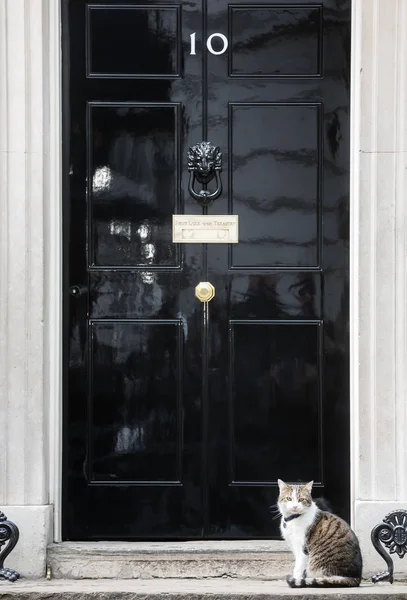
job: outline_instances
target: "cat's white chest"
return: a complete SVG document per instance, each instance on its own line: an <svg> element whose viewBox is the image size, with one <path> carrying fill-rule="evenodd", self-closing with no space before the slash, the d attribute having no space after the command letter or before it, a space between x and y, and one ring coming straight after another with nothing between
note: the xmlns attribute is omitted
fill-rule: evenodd
<svg viewBox="0 0 407 600"><path fill-rule="evenodd" d="M283 537L288 543L295 556L303 551L305 544L307 531L312 524L315 518L316 512L315 508L311 506L311 509L296 519L286 522L282 518L280 529Z"/></svg>
<svg viewBox="0 0 407 600"><path fill-rule="evenodd" d="M291 549L295 555L303 550L305 542L306 534L309 524L302 520L302 516L301 518L285 523L282 519L281 530L283 538L287 541Z"/></svg>

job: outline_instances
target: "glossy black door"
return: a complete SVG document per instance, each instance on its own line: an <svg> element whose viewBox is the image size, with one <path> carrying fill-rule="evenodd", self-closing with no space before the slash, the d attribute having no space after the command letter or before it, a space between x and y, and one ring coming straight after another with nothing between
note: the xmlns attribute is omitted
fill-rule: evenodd
<svg viewBox="0 0 407 600"><path fill-rule="evenodd" d="M313 479L345 519L349 511L348 288L349 60L350 0L325 0L314 5L304 1L271 3L192 0L185 2L63 1L64 84L65 323L66 327L65 377L63 534L65 539L166 539L279 537L269 511L276 498L278 476L291 481ZM172 213L201 214L239 214L240 234L237 245L172 244L171 219ZM207 138L223 152L223 194L206 210L188 195L187 148ZM211 281L217 292L210 304L201 304L193 294L198 281ZM228 51L213 55L205 46L212 33L227 36ZM212 50L219 53L225 44L219 36L212 37ZM196 54L191 53L191 36L196 32Z"/></svg>

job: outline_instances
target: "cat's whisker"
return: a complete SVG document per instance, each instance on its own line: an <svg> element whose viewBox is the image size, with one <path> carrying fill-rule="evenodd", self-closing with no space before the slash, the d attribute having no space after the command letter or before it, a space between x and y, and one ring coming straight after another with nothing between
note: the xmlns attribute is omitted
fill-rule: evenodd
<svg viewBox="0 0 407 600"><path fill-rule="evenodd" d="M271 520L275 520L281 518L281 515L279 507L277 501L277 503L270 505L269 508L270 512L275 514L273 515Z"/></svg>

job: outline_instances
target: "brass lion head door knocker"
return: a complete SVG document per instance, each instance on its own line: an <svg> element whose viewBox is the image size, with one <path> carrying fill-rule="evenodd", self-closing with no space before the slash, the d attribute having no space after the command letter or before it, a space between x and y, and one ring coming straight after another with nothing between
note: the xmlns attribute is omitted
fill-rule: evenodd
<svg viewBox="0 0 407 600"><path fill-rule="evenodd" d="M203 207L209 206L222 192L222 184L220 174L222 167L222 155L219 148L206 141L202 142L190 148L188 154L188 170L190 173L188 188L190 195ZM214 178L216 181L216 189L212 192L207 189L208 184L212 182ZM195 190L195 185L196 181L203 186L199 192Z"/></svg>

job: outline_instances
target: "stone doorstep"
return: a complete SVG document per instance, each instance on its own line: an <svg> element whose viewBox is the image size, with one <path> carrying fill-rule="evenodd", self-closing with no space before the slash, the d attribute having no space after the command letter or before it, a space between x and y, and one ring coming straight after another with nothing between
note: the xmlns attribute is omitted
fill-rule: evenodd
<svg viewBox="0 0 407 600"><path fill-rule="evenodd" d="M285 543L280 541L257 540L255 541L214 541L180 542L68 542L49 545L47 552L47 565L51 568L52 578L73 579L97 579L102 578L125 579L185 579L202 579L220 577L257 580L273 580L282 578L292 568L292 556Z"/></svg>
<svg viewBox="0 0 407 600"><path fill-rule="evenodd" d="M332 598L343 600L407 600L407 584L375 584L364 583L360 588L342 589L337 588L316 590L312 589L291 590L283 581L268 582L256 580L216 579L197 580L175 579L137 580L107 580L20 580L13 584L0 581L0 600L164 600L284 600L290 598L298 598L310 600L332 600Z"/></svg>

